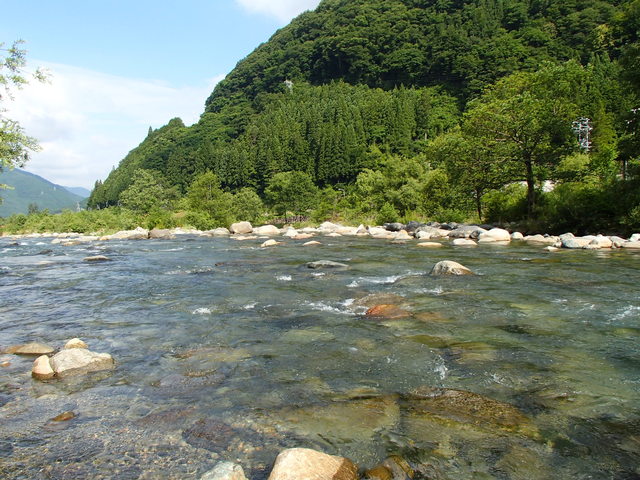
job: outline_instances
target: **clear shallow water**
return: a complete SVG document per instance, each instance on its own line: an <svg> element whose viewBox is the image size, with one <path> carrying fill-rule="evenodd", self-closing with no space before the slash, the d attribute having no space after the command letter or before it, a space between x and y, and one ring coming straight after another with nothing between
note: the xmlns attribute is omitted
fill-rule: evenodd
<svg viewBox="0 0 640 480"><path fill-rule="evenodd" d="M431 250L370 239L324 238L322 247L304 247L294 240L272 249L258 249L261 240L242 242L229 239L184 238L173 241L114 242L64 247L41 240L0 241L0 346L39 340L60 348L68 338L81 337L95 351L112 353L118 369L81 378L40 382L30 379L31 358L1 355L12 364L0 369L0 477L13 479L54 478L198 478L221 458L240 462L252 478L266 478L278 450L302 445L349 457L368 469L391 454L401 454L420 470L444 479L640 478L640 254L626 251L564 251L554 254L523 245ZM411 393L424 386L469 391L513 406L527 418L525 427L506 427L495 411L481 412L470 420L453 406L424 407ZM364 317L366 296L385 293L378 303L396 302L412 316L387 320ZM473 277L437 278L427 275L434 263L444 259L456 260L479 274ZM347 270L307 269L305 263L316 260L332 260L350 265ZM82 262L83 257L101 254L114 261L97 264ZM77 416L68 422L51 422L53 416L72 410Z"/></svg>

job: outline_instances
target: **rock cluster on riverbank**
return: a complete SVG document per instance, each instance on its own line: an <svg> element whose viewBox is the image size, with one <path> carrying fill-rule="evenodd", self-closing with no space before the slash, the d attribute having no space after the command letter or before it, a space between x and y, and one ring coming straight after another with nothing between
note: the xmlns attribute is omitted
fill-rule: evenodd
<svg viewBox="0 0 640 480"><path fill-rule="evenodd" d="M412 222L406 224L394 223L381 226L345 226L326 221L317 227L307 227L296 229L290 226L279 228L273 225L265 225L254 227L248 222L239 222L231 225L229 229L223 227L205 231L181 228L149 230L139 227L133 230L123 231L108 235L84 235L72 233L40 233L6 236L13 239L26 238L48 238L53 237L52 244L70 246L99 241L104 242L116 240L164 240L186 235L205 237L214 237L227 236L240 241L260 239L262 248L277 246L281 243L271 237L279 237L294 240L306 240L320 236L333 237L350 236L389 240L397 244L418 239L417 247L437 248L447 245L458 247L473 247L487 244L506 245L512 242L524 242L531 245L542 245L552 252L556 249L577 249L592 250L626 248L640 250L640 234L635 234L626 239L618 236L595 235L575 236L572 232L557 236L545 234L524 235L520 232L513 232L500 228L486 226L431 222L427 224ZM87 257L87 261L105 260L101 257ZM316 245L321 244L315 240L304 245Z"/></svg>

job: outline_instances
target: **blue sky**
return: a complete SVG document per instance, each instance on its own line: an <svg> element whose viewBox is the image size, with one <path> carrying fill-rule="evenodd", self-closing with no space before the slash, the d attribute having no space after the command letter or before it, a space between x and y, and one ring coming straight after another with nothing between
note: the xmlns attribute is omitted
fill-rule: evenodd
<svg viewBox="0 0 640 480"><path fill-rule="evenodd" d="M59 0L0 1L3 5L0 21L0 41L8 45L17 39L25 39L29 68L43 66L50 71L51 81L45 84L31 84L15 94L14 101L4 105L8 109L7 116L19 120L28 133L40 140L42 151L34 154L26 169L58 184L91 188L96 179L105 179L110 170L145 137L148 127L161 127L172 117L179 116L188 124L195 122L203 109L205 100L214 87L239 61L302 11L315 8L320 0L183 0L179 2L164 0Z"/></svg>

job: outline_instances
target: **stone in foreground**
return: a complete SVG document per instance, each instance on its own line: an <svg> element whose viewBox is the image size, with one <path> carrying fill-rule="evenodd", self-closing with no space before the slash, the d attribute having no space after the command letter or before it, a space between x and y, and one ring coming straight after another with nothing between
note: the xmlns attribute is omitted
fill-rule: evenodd
<svg viewBox="0 0 640 480"><path fill-rule="evenodd" d="M328 455L314 450L302 448L295 448L282 451L279 455L276 460L272 471L268 480L358 480L358 470L355 464L348 459L341 457Z"/></svg>
<svg viewBox="0 0 640 480"><path fill-rule="evenodd" d="M63 377L86 374L86 373L104 370L108 370L114 368L114 361L110 354L104 353L96 353L82 348L64 349L51 358L51 364L55 374L59 377Z"/></svg>
<svg viewBox="0 0 640 480"><path fill-rule="evenodd" d="M84 258L83 261L87 262L91 262L95 263L100 262L107 262L112 260L108 257L102 255L98 255L96 256L89 256Z"/></svg>
<svg viewBox="0 0 640 480"><path fill-rule="evenodd" d="M450 261L442 261L435 264L431 271L429 275L469 275L473 275L472 271L466 267L456 262Z"/></svg>
<svg viewBox="0 0 640 480"><path fill-rule="evenodd" d="M233 463L225 461L217 464L214 469L204 474L199 480L247 480L242 467Z"/></svg>
<svg viewBox="0 0 640 480"><path fill-rule="evenodd" d="M45 380L53 378L55 374L50 364L50 358L46 355L42 355L35 360L32 369L32 376L39 380Z"/></svg>

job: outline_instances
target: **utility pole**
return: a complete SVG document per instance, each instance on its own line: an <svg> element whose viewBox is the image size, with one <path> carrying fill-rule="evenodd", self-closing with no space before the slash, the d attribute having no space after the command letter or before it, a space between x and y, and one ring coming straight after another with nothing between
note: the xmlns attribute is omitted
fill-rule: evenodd
<svg viewBox="0 0 640 480"><path fill-rule="evenodd" d="M578 136L578 141L580 146L583 151L589 152L591 148L590 133L593 129L591 125L591 119L584 117L582 117L572 123L572 129L574 133Z"/></svg>

